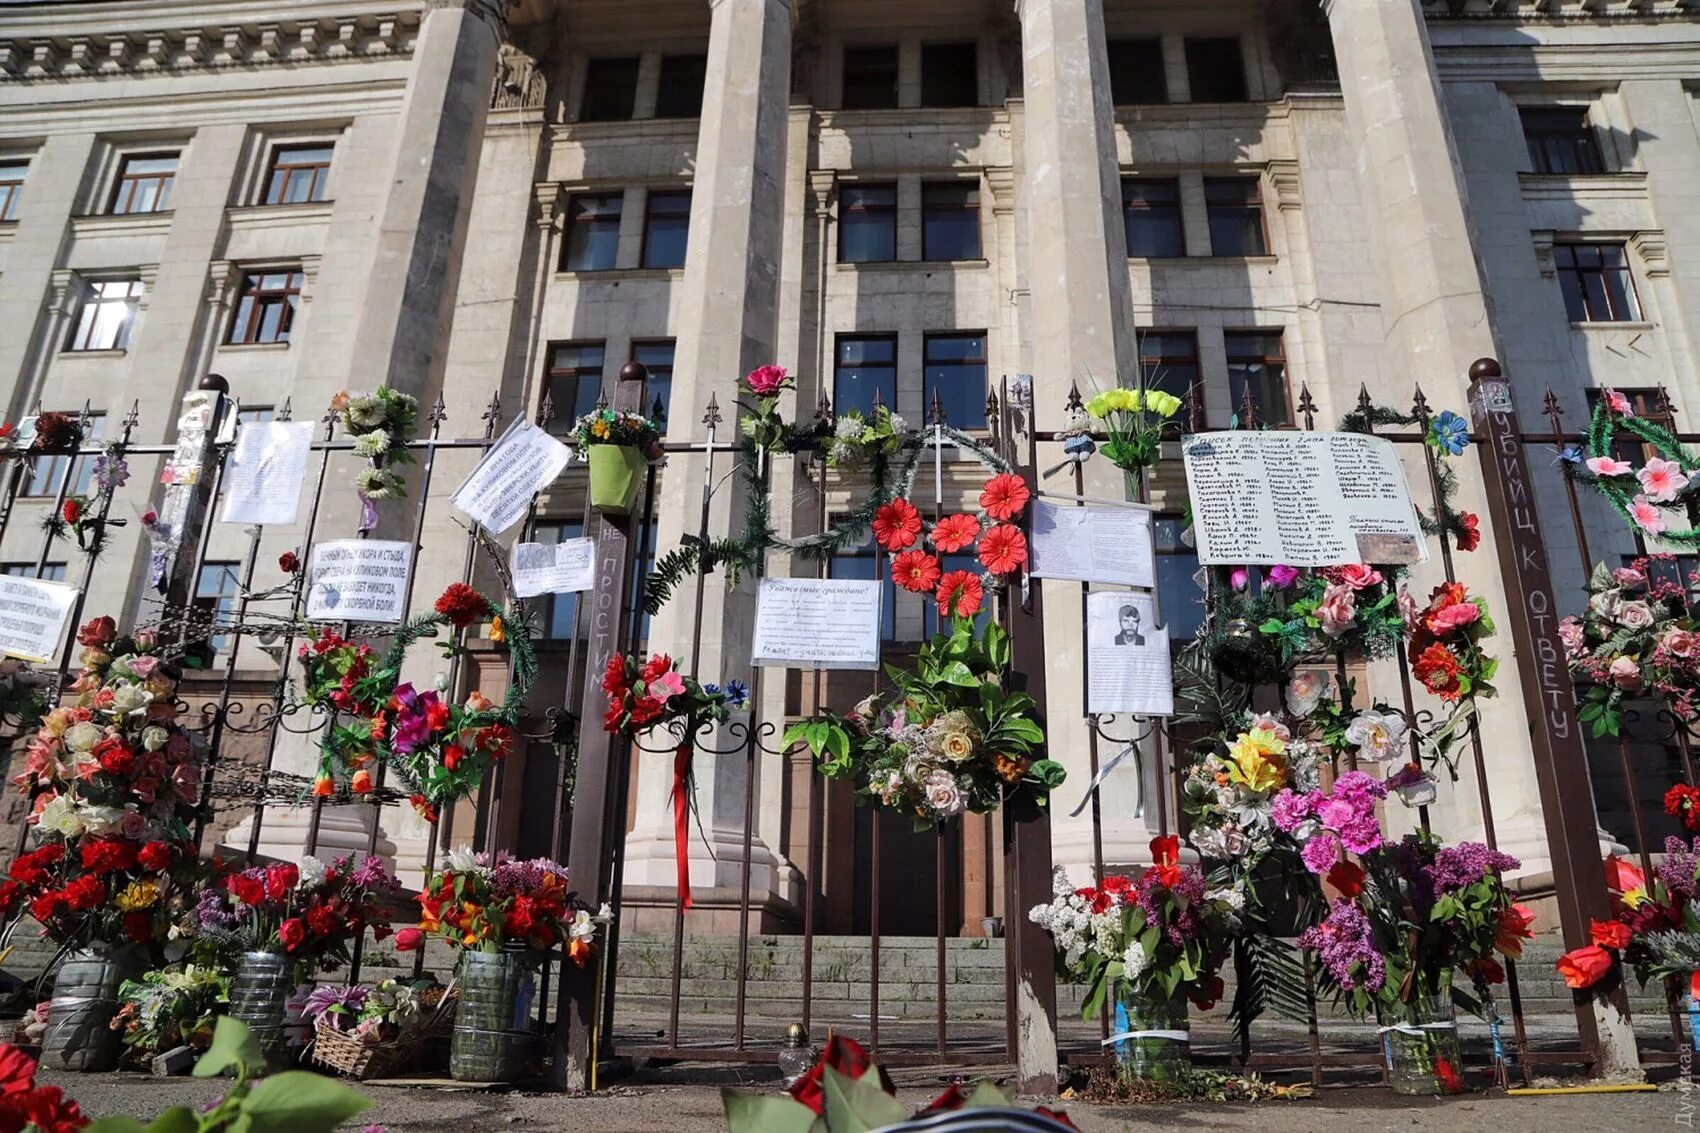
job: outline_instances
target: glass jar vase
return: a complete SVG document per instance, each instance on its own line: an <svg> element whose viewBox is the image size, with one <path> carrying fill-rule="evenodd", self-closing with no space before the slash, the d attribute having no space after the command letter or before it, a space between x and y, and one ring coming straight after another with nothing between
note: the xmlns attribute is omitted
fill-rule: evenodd
<svg viewBox="0 0 1700 1133"><path fill-rule="evenodd" d="M1163 1082L1175 1082L1191 1070L1187 1009L1184 999L1178 995L1171 997L1123 983L1118 985L1111 1045L1119 1077L1125 1080L1139 1079Z"/></svg>
<svg viewBox="0 0 1700 1133"><path fill-rule="evenodd" d="M1426 1096L1463 1093L1465 1089L1462 1074L1459 1042L1454 1009L1449 993L1440 995L1423 994L1408 1007L1407 1018L1381 1027L1382 1039L1390 1086L1397 1095Z"/></svg>

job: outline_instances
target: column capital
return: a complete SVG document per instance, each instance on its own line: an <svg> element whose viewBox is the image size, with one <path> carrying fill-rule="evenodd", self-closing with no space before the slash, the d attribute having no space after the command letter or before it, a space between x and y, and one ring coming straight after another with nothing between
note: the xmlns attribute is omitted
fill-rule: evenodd
<svg viewBox="0 0 1700 1133"><path fill-rule="evenodd" d="M505 31L511 0L424 0L425 17L437 9L463 9L485 20L500 33Z"/></svg>

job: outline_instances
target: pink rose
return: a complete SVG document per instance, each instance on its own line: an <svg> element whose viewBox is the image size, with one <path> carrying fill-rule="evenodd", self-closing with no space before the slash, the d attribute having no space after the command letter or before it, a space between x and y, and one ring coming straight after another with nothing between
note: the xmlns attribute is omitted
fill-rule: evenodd
<svg viewBox="0 0 1700 1133"><path fill-rule="evenodd" d="M1416 601L1407 588L1402 586L1397 593L1396 604L1407 631L1414 630L1418 622L1420 612Z"/></svg>
<svg viewBox="0 0 1700 1133"><path fill-rule="evenodd" d="M1332 585L1325 590L1323 599L1315 612L1320 621L1323 633L1328 637L1337 638L1345 634L1351 627L1356 617L1355 591L1349 585Z"/></svg>
<svg viewBox="0 0 1700 1133"><path fill-rule="evenodd" d="M137 678L144 681L150 678L158 668L160 662L157 656L143 654L130 657L128 664L131 670Z"/></svg>
<svg viewBox="0 0 1700 1133"><path fill-rule="evenodd" d="M782 367L775 365L764 365L752 371L745 380L750 391L758 396L773 396L783 389L788 379L787 371Z"/></svg>
<svg viewBox="0 0 1700 1133"><path fill-rule="evenodd" d="M1695 655L1697 640L1695 634L1689 631L1680 629L1671 629L1664 636L1661 642L1662 647L1669 653L1675 656L1687 659L1691 658Z"/></svg>
<svg viewBox="0 0 1700 1133"><path fill-rule="evenodd" d="M1609 677L1616 686L1626 691L1634 691L1640 688L1643 682L1640 666L1632 657L1620 656L1612 661L1608 670Z"/></svg>
<svg viewBox="0 0 1700 1133"><path fill-rule="evenodd" d="M1366 564L1352 564L1337 569L1335 574L1340 583L1355 591L1364 589L1382 582L1383 578L1379 571Z"/></svg>
<svg viewBox="0 0 1700 1133"><path fill-rule="evenodd" d="M1612 572L1612 578L1617 586L1631 589L1639 587L1645 584L1647 580L1646 575L1640 570L1629 567L1619 567Z"/></svg>
<svg viewBox="0 0 1700 1133"><path fill-rule="evenodd" d="M1297 579L1299 575L1298 569L1284 564L1278 564L1271 567L1267 574L1268 583L1278 589L1285 589L1291 586Z"/></svg>
<svg viewBox="0 0 1700 1133"><path fill-rule="evenodd" d="M1573 657L1583 651L1585 647L1585 629L1578 619L1572 616L1563 620L1558 627L1558 634L1568 655Z"/></svg>
<svg viewBox="0 0 1700 1133"><path fill-rule="evenodd" d="M119 821L118 828L121 837L135 841L140 841L146 833L146 821L140 813L127 810Z"/></svg>
<svg viewBox="0 0 1700 1133"><path fill-rule="evenodd" d="M1431 616L1432 632L1437 636L1446 636L1450 631L1476 622L1480 616L1480 609L1475 603L1466 601L1442 609Z"/></svg>
<svg viewBox="0 0 1700 1133"><path fill-rule="evenodd" d="M1615 620L1623 627L1636 630L1645 629L1653 624L1654 618L1651 608L1645 601L1624 602L1617 611Z"/></svg>

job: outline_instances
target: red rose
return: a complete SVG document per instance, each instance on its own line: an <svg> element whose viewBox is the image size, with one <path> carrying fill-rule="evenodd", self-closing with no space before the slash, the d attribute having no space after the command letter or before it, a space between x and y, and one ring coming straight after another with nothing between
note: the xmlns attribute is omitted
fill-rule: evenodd
<svg viewBox="0 0 1700 1133"><path fill-rule="evenodd" d="M449 744L444 749L442 761L445 769L452 772L456 770L465 755L464 749L459 744Z"/></svg>
<svg viewBox="0 0 1700 1133"><path fill-rule="evenodd" d="M1560 957L1555 966L1569 988L1582 989L1591 987L1604 979L1611 970L1615 962L1611 954L1597 945L1589 945L1571 951Z"/></svg>
<svg viewBox="0 0 1700 1133"><path fill-rule="evenodd" d="M1354 863L1342 861L1332 866L1326 877L1327 882L1344 898L1349 900L1357 897L1361 891L1365 878L1365 874L1362 868Z"/></svg>
<svg viewBox="0 0 1700 1133"><path fill-rule="evenodd" d="M279 937L287 952L292 952L296 949L305 941L307 934L306 926L300 918L291 918L284 921L279 928Z"/></svg>
<svg viewBox="0 0 1700 1133"><path fill-rule="evenodd" d="M257 906L265 899L265 884L262 878L244 873L232 876L228 882L228 889L231 895L244 905Z"/></svg>
<svg viewBox="0 0 1700 1133"><path fill-rule="evenodd" d="M65 499L62 505L61 514L65 523L76 525L81 518L83 511L83 505L81 500L75 497Z"/></svg>
<svg viewBox="0 0 1700 1133"><path fill-rule="evenodd" d="M306 920L309 928L315 933L322 936L329 936L336 932L340 922L336 913L329 905L321 904L310 908L306 914Z"/></svg>
<svg viewBox="0 0 1700 1133"><path fill-rule="evenodd" d="M77 640L82 645L88 647L100 647L111 643L116 638L116 623L112 617L103 615L92 619L79 628Z"/></svg>
<svg viewBox="0 0 1700 1133"><path fill-rule="evenodd" d="M424 935L419 929L410 927L395 931L395 948L399 951L414 951L420 949L424 942Z"/></svg>
<svg viewBox="0 0 1700 1133"><path fill-rule="evenodd" d="M268 899L278 902L284 901L299 883L300 873L297 864L286 862L278 862L267 867L265 875L265 891Z"/></svg>
<svg viewBox="0 0 1700 1133"><path fill-rule="evenodd" d="M126 776L134 772L135 756L130 747L121 737L109 735L97 742L92 750L92 754L103 770L115 775Z"/></svg>
<svg viewBox="0 0 1700 1133"><path fill-rule="evenodd" d="M646 684L668 673L673 668L671 656L667 654L653 654L640 670L639 677Z"/></svg>
<svg viewBox="0 0 1700 1133"><path fill-rule="evenodd" d="M286 551L279 556L278 565L284 573L293 575L300 569L300 561L295 551Z"/></svg>
<svg viewBox="0 0 1700 1133"><path fill-rule="evenodd" d="M1222 996L1225 990L1224 981L1220 975L1214 975L1204 987L1195 989L1188 993L1188 999L1202 1011L1209 1011Z"/></svg>
<svg viewBox="0 0 1700 1133"><path fill-rule="evenodd" d="M171 848L166 842L154 841L144 845L138 853L138 861L145 868L151 871L162 872L170 866L171 860Z"/></svg>
<svg viewBox="0 0 1700 1133"><path fill-rule="evenodd" d="M1616 920L1604 922L1592 921L1590 928L1590 934L1593 944L1606 949L1620 951L1627 949L1632 941L1632 934L1628 925Z"/></svg>

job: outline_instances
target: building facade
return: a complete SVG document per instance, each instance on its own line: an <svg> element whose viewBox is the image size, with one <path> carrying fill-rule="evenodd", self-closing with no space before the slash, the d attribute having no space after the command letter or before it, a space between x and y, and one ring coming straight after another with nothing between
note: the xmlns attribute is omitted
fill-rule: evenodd
<svg viewBox="0 0 1700 1133"><path fill-rule="evenodd" d="M646 363L673 442L702 441L711 399L730 415L739 374L774 361L796 374L795 413L886 404L916 422L938 402L954 426L978 430L1004 375L1033 374L1037 427L1059 429L1069 392L1144 379L1195 400L1202 423L1294 420L1304 391L1324 427L1370 397L1404 411L1419 384L1433 407L1461 410L1470 363L1500 358L1527 424L1553 389L1573 429L1608 385L1686 417L1700 402L1693 326L1700 326L1700 12L1686 0L927 0L147 0L0 4L0 363L9 418L84 404L108 430L139 400L138 442L169 442L176 402L210 370L225 375L247 418L319 416L336 391L387 383L445 403L448 434L475 436L488 401L565 426L609 389L626 361ZM700 756L692 876L705 926L738 902L747 797L756 799L751 880L764 925L795 925L810 851L805 758L746 759ZM889 831L881 909L886 931L932 931L935 903L906 879L948 854L951 927L971 934L1001 908L996 824L970 819L946 841ZM1505 639L1501 688L1482 718L1498 838L1536 882L1549 866L1518 667ZM700 604L675 600L647 625L649 648L699 657L704 680L748 672L751 595L712 579ZM634 772L625 883L631 907L670 905L674 867L669 756L642 754ZM858 932L867 918L870 816L829 791L822 828L822 928ZM1072 770L1066 811L1088 777L1079 627L1053 615L1048 641L1050 750ZM1157 477L1160 606L1181 639L1201 618L1178 475ZM1137 863L1147 852L1157 774L1148 759L1105 782L1104 860ZM512 770L490 840L530 851L545 844L555 764L537 755ZM662 475L652 545L665 552L697 529L707 470L701 455L674 454ZM90 609L148 614L144 547L135 529L119 532L90 588ZM777 468L775 519L784 533L807 533L852 500L855 486ZM441 499L466 470L447 455L422 532L420 595L458 575L462 535ZM1543 476L1545 531L1562 592L1579 595L1582 570L1561 479ZM246 535L215 524L195 597L227 603ZM544 615L545 695L561 703L576 603L559 598ZM583 488L572 472L541 501L537 538L578 534ZM1480 832L1473 771L1436 808L1443 834ZM1091 823L1057 814L1055 858L1083 872L1094 858ZM1595 773L1603 839L1619 835L1628 793L1608 764ZM41 461L17 506L43 511L78 464ZM893 601L886 631L895 650L924 636L929 618L918 599ZM34 573L34 524L14 521L0 541L3 569ZM1634 551L1611 517L1583 503L1594 558ZM763 688L763 719L804 711L813 694L794 678ZM1461 577L1502 609L1492 533ZM383 832L405 869L418 863L426 831L403 815ZM277 655L245 640L238 666L260 689L276 677ZM301 822L269 818L264 848L299 852ZM728 490L709 506L714 535L738 528L740 504ZM356 508L340 503L319 520L320 537L352 534ZM940 483L963 500L978 486L970 462L953 462ZM327 822L333 844L364 844L359 814ZM872 577L872 548L835 559L833 574ZM1086 495L1120 495L1121 477L1089 464ZM302 544L301 530L266 530L261 559ZM1465 474L1457 505L1485 515L1479 482ZM1377 665L1362 680L1391 700L1398 674ZM838 678L824 695L846 705L866 690ZM1077 602L1068 586L1044 583L1053 611ZM815 569L775 557L770 573Z"/></svg>

